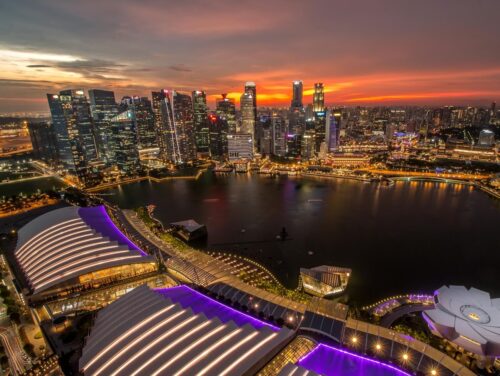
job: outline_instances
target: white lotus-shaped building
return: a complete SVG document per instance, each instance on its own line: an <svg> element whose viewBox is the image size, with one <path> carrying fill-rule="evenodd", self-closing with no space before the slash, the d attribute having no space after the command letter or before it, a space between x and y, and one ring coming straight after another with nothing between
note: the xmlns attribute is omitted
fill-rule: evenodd
<svg viewBox="0 0 500 376"><path fill-rule="evenodd" d="M500 356L500 299L491 299L489 293L473 288L468 289L463 286L443 286L434 293L435 305L434 309L423 312L423 316L433 333L448 340L470 352L484 356Z"/></svg>

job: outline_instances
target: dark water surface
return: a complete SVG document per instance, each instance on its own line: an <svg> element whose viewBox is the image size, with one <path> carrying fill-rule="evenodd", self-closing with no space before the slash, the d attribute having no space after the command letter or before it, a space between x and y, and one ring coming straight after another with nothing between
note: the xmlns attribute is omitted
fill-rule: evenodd
<svg viewBox="0 0 500 376"><path fill-rule="evenodd" d="M398 183L391 187L381 187L376 184L345 180L334 180L307 178L272 178L253 175L214 175L208 172L197 181L182 180L159 183L141 182L119 187L104 197L124 208L133 208L150 204L158 205L154 215L166 224L176 221L192 218L207 225L209 236L206 244L199 246L207 249L228 251L253 258L269 267L287 286L296 287L300 267L310 267L324 264L350 267L353 271L348 293L351 300L363 304L394 294L416 292L430 292L444 284L462 284L487 290L495 297L500 297L500 202L471 187L424 182ZM275 238L285 226L290 238L283 242Z"/></svg>

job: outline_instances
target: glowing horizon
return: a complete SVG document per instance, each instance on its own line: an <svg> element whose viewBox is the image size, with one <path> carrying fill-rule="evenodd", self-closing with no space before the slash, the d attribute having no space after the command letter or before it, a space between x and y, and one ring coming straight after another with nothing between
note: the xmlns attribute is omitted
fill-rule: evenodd
<svg viewBox="0 0 500 376"><path fill-rule="evenodd" d="M158 0L143 4L125 0L118 6L106 2L90 7L80 3L49 0L28 6L20 2L8 2L2 5L0 16L0 31L3 37L0 43L0 112L31 111L48 111L45 94L71 88L114 90L118 101L124 95L151 96L151 92L167 86L183 93L201 89L207 93L211 108L220 93L226 93L238 103L245 81L256 81L259 106L290 106L293 80L304 81L304 103L310 103L314 82L325 83L325 103L332 105L488 105L493 101L500 101L500 51L495 47L500 35L495 16L500 10L500 3L488 0L473 5L466 1L443 0L431 5L420 2L402 3L396 0L384 0L378 5L366 0L351 2L320 0L313 7L305 3L279 0L264 4L235 3L222 0L208 7L198 0L167 5Z"/></svg>

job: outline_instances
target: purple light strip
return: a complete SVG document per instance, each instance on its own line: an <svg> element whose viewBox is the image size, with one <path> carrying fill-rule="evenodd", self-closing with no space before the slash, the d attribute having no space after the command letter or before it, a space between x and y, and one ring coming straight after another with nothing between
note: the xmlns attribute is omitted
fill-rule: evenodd
<svg viewBox="0 0 500 376"><path fill-rule="evenodd" d="M329 346L321 343L317 346L310 352L302 357L296 364L301 366L305 368L301 363L305 362L306 360L316 352L320 350L322 347L330 350L342 353L349 356L375 364L379 366L385 367L390 369L402 375L409 376L412 375L394 366L379 361L374 359L362 356L358 354L347 351L342 349Z"/></svg>
<svg viewBox="0 0 500 376"><path fill-rule="evenodd" d="M243 312L237 310L231 307L225 305L220 302L197 291L185 285L178 286L167 288L159 288L153 290L158 292L167 291L173 289L179 289L188 290L192 294L197 296L198 298L207 300L219 307L219 308L227 310L232 313L241 317L243 317L250 322L258 326L266 326L277 332L282 329L278 327L264 321L258 319Z"/></svg>
<svg viewBox="0 0 500 376"><path fill-rule="evenodd" d="M86 224L100 234L120 243L125 244L132 250L138 252L143 256L150 256L142 250L125 235L116 225L110 217L106 210L105 206L101 205L96 207L84 208L79 208L79 214ZM97 218L93 218L93 214L98 214Z"/></svg>

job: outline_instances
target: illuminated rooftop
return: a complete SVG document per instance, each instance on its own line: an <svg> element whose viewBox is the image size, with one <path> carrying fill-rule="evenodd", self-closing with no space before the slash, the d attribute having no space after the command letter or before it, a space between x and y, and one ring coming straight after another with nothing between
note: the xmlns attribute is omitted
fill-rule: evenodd
<svg viewBox="0 0 500 376"><path fill-rule="evenodd" d="M285 371L291 371L295 368L300 368L303 370L300 374L334 376L340 375L345 376L360 376L364 375L377 376L400 376L407 375L411 375L391 365L369 358L340 349L328 346L324 344L319 344L315 349L300 359L297 365L287 365L280 375L290 374Z"/></svg>
<svg viewBox="0 0 500 376"><path fill-rule="evenodd" d="M114 224L103 206L83 208L72 206L53 210L34 219L19 230L15 256L19 265L32 289L34 294L38 293L82 275L109 268L132 264L154 262L154 258L145 253L125 236Z"/></svg>
<svg viewBox="0 0 500 376"><path fill-rule="evenodd" d="M288 329L280 329L226 306L186 286L178 286L173 288L152 290L145 286L140 286L98 312L92 331L86 341L79 364L81 372L85 375L210 375L231 375L253 374L283 346L294 333Z"/></svg>

